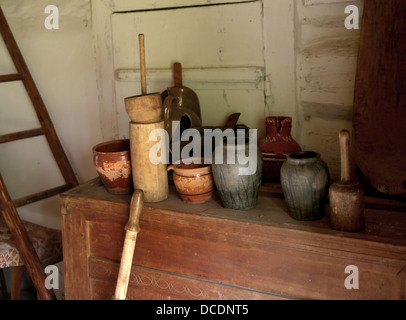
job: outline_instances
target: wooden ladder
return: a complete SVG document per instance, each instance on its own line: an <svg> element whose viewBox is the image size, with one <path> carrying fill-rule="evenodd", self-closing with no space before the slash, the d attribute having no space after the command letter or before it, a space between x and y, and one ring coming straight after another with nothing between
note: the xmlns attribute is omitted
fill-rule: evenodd
<svg viewBox="0 0 406 320"><path fill-rule="evenodd" d="M0 135L0 144L34 137L44 135L61 173L65 181L64 185L59 186L16 199L12 201L8 198L8 193L2 181L1 185L3 198L1 202L3 216L18 246L28 271L36 287L41 298L48 299L53 297L44 286L44 274L38 258L33 257L33 246L29 240L25 229L21 223L16 208L56 195L78 185L78 181L63 149L44 103L37 88L16 42L1 8L0 9L0 31L5 44L18 73L12 74L0 75L0 83L15 81L22 81L37 115L40 124L39 128ZM42 279L36 284L35 279Z"/></svg>

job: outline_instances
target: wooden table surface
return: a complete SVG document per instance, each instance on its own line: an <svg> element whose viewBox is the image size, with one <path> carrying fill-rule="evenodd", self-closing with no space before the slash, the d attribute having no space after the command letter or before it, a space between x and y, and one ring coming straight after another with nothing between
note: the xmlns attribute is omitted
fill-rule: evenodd
<svg viewBox="0 0 406 320"><path fill-rule="evenodd" d="M223 208L217 193L208 203L193 205L182 202L174 187L170 186L169 199L156 203L145 203L140 222L141 230L138 237L134 260L134 282L130 281L129 298L142 299L228 298L255 299L305 298L314 299L397 299L405 297L406 235L406 213L401 211L380 210L369 208L365 210L366 230L358 233L349 233L332 230L329 226L327 214L317 221L298 221L291 218L288 213L286 203L278 189L272 186L262 186L256 208L242 211ZM113 295L124 235L124 225L128 216L131 195L113 195L108 193L97 178L62 194L62 215L64 242L64 256L66 297L74 299L92 299L107 298ZM344 287L345 274L344 270L347 265L356 265L359 269L360 289L350 291ZM181 284L182 288L192 285L202 289L207 295L195 296L189 291L175 292L171 280ZM140 280L147 275L155 280L146 285ZM156 285L157 278L169 284L165 287ZM102 268L108 276L98 273Z"/></svg>

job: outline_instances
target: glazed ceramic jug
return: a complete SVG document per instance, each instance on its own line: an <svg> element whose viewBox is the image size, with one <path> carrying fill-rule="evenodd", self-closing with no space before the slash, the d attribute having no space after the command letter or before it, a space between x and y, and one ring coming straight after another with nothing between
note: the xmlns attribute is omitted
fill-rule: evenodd
<svg viewBox="0 0 406 320"><path fill-rule="evenodd" d="M235 138L228 138L216 147L213 153L213 158L212 169L214 181L222 201L223 207L228 208L242 210L247 210L256 206L259 188L262 180L262 170L263 164L262 155L257 147L256 143L248 138L239 139ZM239 157L238 154L248 155L248 162L241 161L242 157ZM233 155L235 162L228 158L228 154ZM219 158L221 153L221 160Z"/></svg>
<svg viewBox="0 0 406 320"><path fill-rule="evenodd" d="M298 220L314 220L323 216L328 194L329 176L329 172L327 166L318 153L311 151L302 151L289 154L286 162L282 165L281 172L281 184L291 217Z"/></svg>
<svg viewBox="0 0 406 320"><path fill-rule="evenodd" d="M301 148L297 142L292 138L291 133L292 121L291 117L281 116L272 116L266 118L266 137L259 143L259 147L262 153L264 162L263 169L263 177L264 181L273 182L280 182L280 171L283 164L286 160L287 154L299 151L301 151Z"/></svg>

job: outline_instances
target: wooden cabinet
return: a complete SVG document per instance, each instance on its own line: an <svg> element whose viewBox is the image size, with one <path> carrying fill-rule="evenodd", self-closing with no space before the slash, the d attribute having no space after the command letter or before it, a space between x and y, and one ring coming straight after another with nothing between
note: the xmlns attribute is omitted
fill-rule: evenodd
<svg viewBox="0 0 406 320"><path fill-rule="evenodd" d="M267 187L262 187L257 206L250 211L238 211L223 208L217 196L205 204L189 205L180 200L174 188L170 185L170 194L167 200L157 203L145 203L141 217L128 294L128 299L279 299L294 298L317 299L405 299L406 287L406 216L404 212L372 209L366 209L366 230L361 233L346 233L329 229L327 217L311 222L296 221L289 217L284 199ZM124 226L128 218L131 195L114 195L107 193L98 177L61 195L66 299L111 299L114 293L125 232ZM352 285L358 284L358 289L346 289L346 281Z"/></svg>

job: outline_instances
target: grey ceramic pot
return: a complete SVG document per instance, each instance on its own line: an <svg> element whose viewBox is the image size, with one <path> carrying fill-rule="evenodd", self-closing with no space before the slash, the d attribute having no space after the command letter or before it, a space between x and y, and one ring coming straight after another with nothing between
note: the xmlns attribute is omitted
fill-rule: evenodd
<svg viewBox="0 0 406 320"><path fill-rule="evenodd" d="M311 151L302 151L289 154L286 162L282 165L281 172L281 184L291 217L298 220L314 220L323 216L328 194L329 176L328 166L321 159L318 153Z"/></svg>
<svg viewBox="0 0 406 320"><path fill-rule="evenodd" d="M238 143L237 139L233 138L227 144L225 138L222 144L218 145L213 152L213 157L212 170L214 181L222 201L223 207L240 210L247 210L256 206L259 188L261 184L263 162L262 155L255 142L245 138L242 143ZM243 154L248 158L248 162L244 163L239 155ZM235 160L234 162L229 159L227 153ZM222 155L218 154L220 147Z"/></svg>

